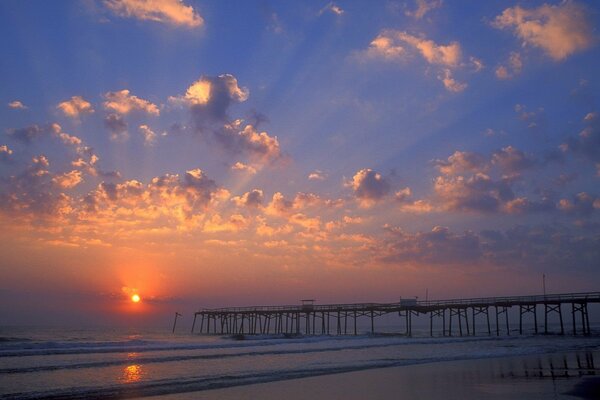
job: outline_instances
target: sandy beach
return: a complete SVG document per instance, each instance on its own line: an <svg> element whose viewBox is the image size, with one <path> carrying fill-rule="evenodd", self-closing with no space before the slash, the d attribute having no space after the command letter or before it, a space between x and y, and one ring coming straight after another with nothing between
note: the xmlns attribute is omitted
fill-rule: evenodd
<svg viewBox="0 0 600 400"><path fill-rule="evenodd" d="M502 399L521 400L552 399L598 399L600 383L595 376L594 361L600 353L584 353L552 354L441 362L390 368L377 369L257 384L159 397L163 400L197 399L202 400L263 399L274 399L298 400L305 399L340 399L351 400L372 399L444 399L449 400Z"/></svg>

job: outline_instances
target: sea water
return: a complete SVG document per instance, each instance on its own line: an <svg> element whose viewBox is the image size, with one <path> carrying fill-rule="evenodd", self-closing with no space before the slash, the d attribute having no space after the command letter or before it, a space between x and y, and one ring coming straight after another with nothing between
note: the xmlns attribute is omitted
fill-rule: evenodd
<svg viewBox="0 0 600 400"><path fill-rule="evenodd" d="M35 399L128 398L183 393L282 380L380 368L416 365L445 361L479 359L523 355L588 352L600 349L600 336L595 328L591 336L531 335L440 337L427 337L424 332L416 332L416 338L397 335L317 336L284 337L279 335L234 337L214 335L208 336L149 331L105 329L74 330L70 329L12 328L0 328L0 399Z"/></svg>

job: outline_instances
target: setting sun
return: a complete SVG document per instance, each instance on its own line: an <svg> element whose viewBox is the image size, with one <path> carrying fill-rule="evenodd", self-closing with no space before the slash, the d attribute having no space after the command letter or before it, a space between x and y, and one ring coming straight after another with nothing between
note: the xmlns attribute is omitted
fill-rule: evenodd
<svg viewBox="0 0 600 400"><path fill-rule="evenodd" d="M131 300L135 303L138 303L141 299L139 295L137 294L135 294L131 296Z"/></svg>

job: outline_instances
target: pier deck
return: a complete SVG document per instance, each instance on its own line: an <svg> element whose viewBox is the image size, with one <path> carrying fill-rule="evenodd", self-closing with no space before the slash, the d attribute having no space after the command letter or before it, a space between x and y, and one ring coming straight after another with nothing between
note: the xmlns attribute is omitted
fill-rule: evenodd
<svg viewBox="0 0 600 400"><path fill-rule="evenodd" d="M538 295L418 301L414 299L402 299L396 303L315 304L310 300L303 300L303 304L297 305L234 307L210 309L201 309L194 314L192 333L195 333L196 321L200 316L199 334L285 334L326 335L358 334L357 323L358 318L370 318L371 333L375 333L375 318L387 314L396 313L405 320L405 335L412 336L412 317L422 314L429 314L430 322L430 335L434 335L433 325L434 318L442 318L442 336L463 335L476 335L476 316L481 315L480 319L484 318L484 333L500 335L504 331L510 335L508 312L512 307L519 307L519 333L523 334L523 320L526 315L533 314L535 333L538 333L538 308L543 309L544 316L543 333L549 333L548 316L554 312L558 315L560 323L560 334L566 334L562 308L566 305L570 309L572 326L570 333L589 335L590 329L588 307L588 303L600 303L600 291L599 292L573 293ZM495 315L494 331L490 320L490 307ZM458 326L453 326L453 320Z"/></svg>

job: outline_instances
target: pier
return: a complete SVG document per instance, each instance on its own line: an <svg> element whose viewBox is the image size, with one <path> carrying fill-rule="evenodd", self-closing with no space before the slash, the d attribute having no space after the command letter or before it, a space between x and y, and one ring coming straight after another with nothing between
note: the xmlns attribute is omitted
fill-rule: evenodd
<svg viewBox="0 0 600 400"><path fill-rule="evenodd" d="M502 334L510 335L509 310L518 307L519 315L519 334L523 334L523 321L528 320L534 322L534 333L555 334L590 335L588 303L600 303L600 292L539 295L420 301L414 298L402 299L395 303L315 304L314 300L303 300L297 305L236 307L209 309L202 309L194 313L192 333L209 334L255 335L260 334L311 335L358 335L358 319L367 319L372 334L376 333L376 319L387 314L397 314L404 326L403 335L412 336L412 318L421 315L429 315L430 335L457 336L483 334L500 336ZM560 323L560 330L551 332L548 320L549 315L557 315ZM441 323L442 329L434 332L434 319ZM567 322L563 317L563 311L571 314ZM539 312L543 313L543 323L537 319Z"/></svg>

